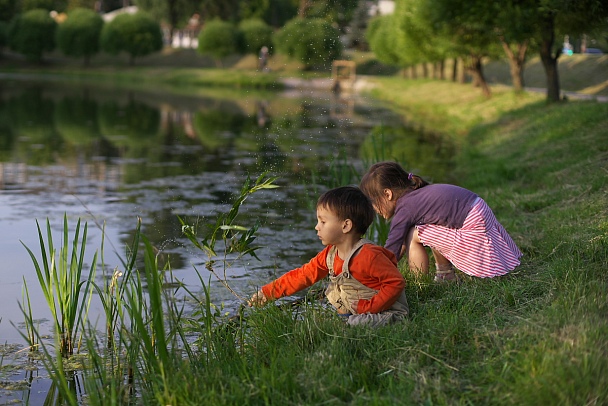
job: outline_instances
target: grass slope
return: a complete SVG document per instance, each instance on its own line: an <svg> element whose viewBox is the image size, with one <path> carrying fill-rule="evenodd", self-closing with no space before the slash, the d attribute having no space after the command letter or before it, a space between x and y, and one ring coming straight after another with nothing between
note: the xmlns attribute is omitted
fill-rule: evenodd
<svg viewBox="0 0 608 406"><path fill-rule="evenodd" d="M430 278L407 275L406 291L413 313L407 322L379 329L346 328L333 313L311 304L295 316L292 309L282 309L271 306L252 313L245 327L218 331L215 357L206 357L202 364L184 366L173 374L171 397L157 393L162 402L194 403L203 396L213 404L272 404L309 405L325 403L363 405L426 404L571 405L608 403L608 340L608 307L606 270L608 263L608 104L585 101L546 105L537 94L514 98L511 92L498 93L491 101L483 99L469 86L431 82L388 79L377 83L376 96L393 101L397 109L427 120L427 127L439 130L458 129L450 135L459 141L460 151L455 158L459 183L482 195L525 253L521 267L507 276L488 280L468 278L462 285L434 285ZM230 344L245 336L244 346Z"/></svg>

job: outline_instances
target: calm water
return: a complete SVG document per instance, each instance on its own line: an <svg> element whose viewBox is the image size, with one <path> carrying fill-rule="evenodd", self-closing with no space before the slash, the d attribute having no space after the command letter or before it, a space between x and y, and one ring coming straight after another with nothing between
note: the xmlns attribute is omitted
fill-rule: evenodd
<svg viewBox="0 0 608 406"><path fill-rule="evenodd" d="M34 315L47 328L49 314L38 284L33 265L24 245L39 254L36 220L44 227L48 218L54 230L57 246L66 214L72 231L79 218L89 226L88 259L101 244L101 225L105 223L104 269L98 270L98 282L110 275L131 242L138 218L142 218L142 231L170 262L175 276L196 291L200 289L194 266L209 277L201 263L205 259L182 235L178 215L192 222L214 223L218 213L223 212L248 175L254 178L265 171L277 177L280 188L255 194L246 201L240 223L248 227L260 219L258 261L254 259L234 264L227 272L230 285L245 298L280 273L302 264L322 248L316 236L314 205L318 194L337 181L331 179L338 156L345 156L359 175L375 155L408 163L409 168L435 181L445 180L451 148L430 135L408 128L404 119L370 100L354 97L296 92L269 95L248 93L217 96L179 96L174 94L57 83L38 83L6 79L0 82L0 297L1 306L0 341L7 343L23 342L15 326L23 320L18 304L22 299L23 279L28 282ZM230 309L240 303L225 289L213 281L212 299ZM100 309L94 303L93 318Z"/></svg>

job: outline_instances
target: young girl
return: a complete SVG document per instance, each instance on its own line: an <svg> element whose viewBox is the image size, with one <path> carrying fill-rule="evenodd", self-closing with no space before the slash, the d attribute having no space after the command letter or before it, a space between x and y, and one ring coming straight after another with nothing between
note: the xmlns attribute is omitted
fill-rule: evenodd
<svg viewBox="0 0 608 406"><path fill-rule="evenodd" d="M483 200L473 192L457 186L445 184L429 184L418 176L406 172L399 164L392 162L382 162L373 165L364 176L360 185L361 190L370 198L377 213L386 219L391 219L390 231L385 246L396 255L399 261L403 255L407 256L410 269L427 274L429 267L429 260L425 246L431 247L436 264L436 281L455 280L454 267L469 275L479 277L492 277L506 274L519 265L522 254L512 239L495 217L492 211Z"/></svg>

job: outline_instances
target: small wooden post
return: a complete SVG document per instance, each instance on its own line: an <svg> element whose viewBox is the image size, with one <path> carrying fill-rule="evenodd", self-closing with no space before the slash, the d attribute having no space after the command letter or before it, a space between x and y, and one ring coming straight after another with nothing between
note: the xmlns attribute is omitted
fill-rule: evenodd
<svg viewBox="0 0 608 406"><path fill-rule="evenodd" d="M340 60L336 60L332 62L332 77L333 83L332 90L335 92L351 89L356 79L356 64L354 61Z"/></svg>

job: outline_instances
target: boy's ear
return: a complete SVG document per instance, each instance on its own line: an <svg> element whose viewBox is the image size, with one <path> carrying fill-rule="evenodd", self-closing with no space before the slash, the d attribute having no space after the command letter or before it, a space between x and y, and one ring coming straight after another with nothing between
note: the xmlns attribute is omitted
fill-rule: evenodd
<svg viewBox="0 0 608 406"><path fill-rule="evenodd" d="M342 231L343 233L344 234L348 233L353 229L353 225L352 220L348 219L347 219L343 221Z"/></svg>

